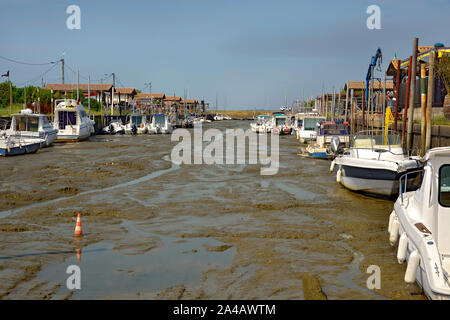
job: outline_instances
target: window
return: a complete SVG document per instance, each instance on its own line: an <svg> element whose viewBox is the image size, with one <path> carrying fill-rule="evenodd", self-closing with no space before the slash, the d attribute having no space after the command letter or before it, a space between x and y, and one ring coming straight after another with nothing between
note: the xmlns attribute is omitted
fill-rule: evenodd
<svg viewBox="0 0 450 320"><path fill-rule="evenodd" d="M442 165L439 171L439 204L445 207L450 207L450 165Z"/></svg>

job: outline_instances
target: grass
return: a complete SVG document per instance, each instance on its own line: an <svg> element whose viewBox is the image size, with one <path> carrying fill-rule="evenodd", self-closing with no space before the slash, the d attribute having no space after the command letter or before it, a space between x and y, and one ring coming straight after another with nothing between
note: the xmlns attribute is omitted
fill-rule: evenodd
<svg viewBox="0 0 450 320"><path fill-rule="evenodd" d="M270 114L274 111L263 110L265 111L246 111L240 110L236 111L226 110L220 110L216 112L221 114L223 115L227 115L233 118L234 119L252 119L257 115L272 115ZM211 110L210 109L210 113L214 115L216 114L215 111Z"/></svg>
<svg viewBox="0 0 450 320"><path fill-rule="evenodd" d="M439 125L450 126L450 120L449 120L444 116L439 116L432 118L432 125ZM413 120L414 124L421 124L421 120Z"/></svg>

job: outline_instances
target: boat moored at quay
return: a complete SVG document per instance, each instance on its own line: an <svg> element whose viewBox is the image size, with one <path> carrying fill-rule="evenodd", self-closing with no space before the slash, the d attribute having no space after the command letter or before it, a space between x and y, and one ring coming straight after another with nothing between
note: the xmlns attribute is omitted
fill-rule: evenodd
<svg viewBox="0 0 450 320"><path fill-rule="evenodd" d="M401 175L414 170L422 168L422 162L416 157L409 157L404 154L401 144L401 137L397 134L391 133L385 136L385 131L361 131L354 136L350 143L350 148L340 155L335 158L331 164L330 171L334 171L335 164L337 166L336 181L351 190L365 193L390 197L398 194L398 181Z"/></svg>
<svg viewBox="0 0 450 320"><path fill-rule="evenodd" d="M55 142L76 142L88 139L94 132L94 121L89 118L82 104L78 101L74 99L57 99L55 102L54 118L53 123L53 127L58 130Z"/></svg>
<svg viewBox="0 0 450 320"><path fill-rule="evenodd" d="M406 262L407 266L405 272L404 281L408 283L416 282L423 290L426 296L431 299L450 299L450 174L450 147L429 149L423 159L424 165L423 169L404 174L399 180L399 196L396 201L388 223L389 240L391 245L398 243L397 250L397 259L400 264ZM416 186L412 191L408 190L408 185L412 180Z"/></svg>

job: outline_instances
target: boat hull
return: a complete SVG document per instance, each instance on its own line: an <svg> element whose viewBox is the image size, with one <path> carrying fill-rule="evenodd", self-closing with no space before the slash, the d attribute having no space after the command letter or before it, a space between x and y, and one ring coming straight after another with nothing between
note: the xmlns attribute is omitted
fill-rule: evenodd
<svg viewBox="0 0 450 320"><path fill-rule="evenodd" d="M393 196L398 194L399 184L399 179L401 175L416 169L400 172L385 169L357 167L345 165L339 165L340 175L340 183L345 187L353 191L357 191L372 194L384 196Z"/></svg>
<svg viewBox="0 0 450 320"><path fill-rule="evenodd" d="M39 149L42 143L38 142L36 143L30 144L19 147L4 148L0 148L0 155L5 156L11 156L27 154L36 153Z"/></svg>

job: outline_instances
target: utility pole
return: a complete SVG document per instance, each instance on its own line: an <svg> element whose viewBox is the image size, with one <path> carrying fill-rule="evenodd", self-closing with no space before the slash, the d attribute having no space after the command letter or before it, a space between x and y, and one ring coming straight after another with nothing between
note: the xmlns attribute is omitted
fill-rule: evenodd
<svg viewBox="0 0 450 320"><path fill-rule="evenodd" d="M113 79L113 85L115 88L115 74L113 71L112 75Z"/></svg>
<svg viewBox="0 0 450 320"><path fill-rule="evenodd" d="M347 80L346 86L347 90L346 91L346 95L345 110L345 116L344 121L347 121L347 114L348 104L349 88L349 83Z"/></svg>
<svg viewBox="0 0 450 320"><path fill-rule="evenodd" d="M91 100L90 93L90 76L88 76L88 113L90 118L91 112L91 102L90 98Z"/></svg>
<svg viewBox="0 0 450 320"><path fill-rule="evenodd" d="M77 70L77 105L79 102L79 97L80 99L79 94L79 70Z"/></svg>
<svg viewBox="0 0 450 320"><path fill-rule="evenodd" d="M411 77L409 107L408 113L407 134L407 152L409 156L412 146L413 124L414 113L415 91L416 74L417 74L416 68L417 62L418 42L418 38L414 38L413 45L412 61L411 70Z"/></svg>
<svg viewBox="0 0 450 320"><path fill-rule="evenodd" d="M64 69L64 60L65 62L64 57L64 56L63 54L63 58L60 60L62 64L62 84L66 83L65 82Z"/></svg>

